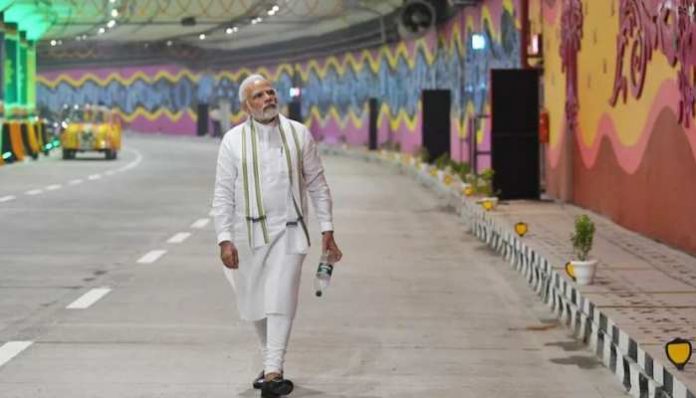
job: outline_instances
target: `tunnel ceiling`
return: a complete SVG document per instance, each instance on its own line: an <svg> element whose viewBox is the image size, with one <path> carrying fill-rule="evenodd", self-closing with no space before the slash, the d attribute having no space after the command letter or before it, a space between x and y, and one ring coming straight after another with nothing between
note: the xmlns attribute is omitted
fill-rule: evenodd
<svg viewBox="0 0 696 398"><path fill-rule="evenodd" d="M402 4L401 0L158 0L48 0L42 1L16 1L7 3L21 3L42 4L54 11L52 17L45 24L42 44L47 46L55 39L54 45L73 46L109 43L165 43L170 46L183 45L206 49L234 50L246 47L264 45L278 41L318 35L346 28L388 14ZM187 20L192 24L181 24ZM271 11L275 5L278 11ZM260 17L260 22L253 21Z"/></svg>

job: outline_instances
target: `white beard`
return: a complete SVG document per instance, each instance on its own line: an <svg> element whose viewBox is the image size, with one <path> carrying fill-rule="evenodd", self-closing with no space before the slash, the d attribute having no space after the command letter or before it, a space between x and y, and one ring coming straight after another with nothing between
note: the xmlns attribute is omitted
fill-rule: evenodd
<svg viewBox="0 0 696 398"><path fill-rule="evenodd" d="M275 107L270 107L264 110L258 111L254 111L253 110L252 115L255 119L264 121L269 120L275 118L278 114L279 112L277 106Z"/></svg>

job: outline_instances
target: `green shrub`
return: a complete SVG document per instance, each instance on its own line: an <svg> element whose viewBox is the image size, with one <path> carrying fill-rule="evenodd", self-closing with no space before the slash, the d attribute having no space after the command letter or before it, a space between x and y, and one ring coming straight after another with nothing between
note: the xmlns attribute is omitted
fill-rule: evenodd
<svg viewBox="0 0 696 398"><path fill-rule="evenodd" d="M435 165L438 170L443 170L447 167L450 166L451 160L448 153L444 153L438 157L435 161Z"/></svg>
<svg viewBox="0 0 696 398"><path fill-rule="evenodd" d="M574 252L577 256L578 260L583 261L587 260L589 251L591 250L593 243L593 238L595 230L595 225L587 215L579 215L575 221L575 231L571 236L571 240Z"/></svg>
<svg viewBox="0 0 696 398"><path fill-rule="evenodd" d="M471 170L469 163L465 162L461 162L451 161L451 166L452 170L455 174L459 176L462 181L465 181L466 179L467 174L469 174Z"/></svg>
<svg viewBox="0 0 696 398"><path fill-rule="evenodd" d="M494 170L489 168L484 170L478 175L475 187L475 191L480 194L486 197L490 197L494 196L493 188L493 184Z"/></svg>

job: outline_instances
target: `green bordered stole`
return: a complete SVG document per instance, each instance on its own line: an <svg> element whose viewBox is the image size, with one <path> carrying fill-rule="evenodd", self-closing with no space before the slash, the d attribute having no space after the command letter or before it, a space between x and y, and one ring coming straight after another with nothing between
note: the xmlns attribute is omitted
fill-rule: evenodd
<svg viewBox="0 0 696 398"><path fill-rule="evenodd" d="M254 122L250 118L243 127L241 140L242 172L244 194L246 226L249 244L252 249L268 244L270 240L265 209L263 203L261 160L258 136ZM289 182L292 188L292 207L297 218L286 221L288 228L298 227L302 229L308 247L310 243L308 231L303 212L305 208L304 198L301 187L304 185L302 145L294 125L288 120L279 115L279 132L283 146L283 151L289 178Z"/></svg>

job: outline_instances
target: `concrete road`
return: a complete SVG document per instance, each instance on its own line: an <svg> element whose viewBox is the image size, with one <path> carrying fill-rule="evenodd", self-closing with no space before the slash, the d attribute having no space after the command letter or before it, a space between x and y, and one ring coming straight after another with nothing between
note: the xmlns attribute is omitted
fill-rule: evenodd
<svg viewBox="0 0 696 398"><path fill-rule="evenodd" d="M249 326L237 320L233 294L221 271L209 210L217 145L216 140L129 136L118 161L105 161L98 157L65 162L56 157L0 168L0 397L252 397L257 395L249 383L260 368L254 334ZM336 270L332 287L321 300L312 295L311 280L318 254L316 244L305 265L300 306L287 359L286 375L296 381L295 397L365 398L380 397L625 397L621 385L585 348L574 342L532 294L520 276L469 235L433 194L408 178L376 165L340 158L324 158L335 199L336 237L346 256ZM318 240L317 226L313 223L313 238Z"/></svg>

